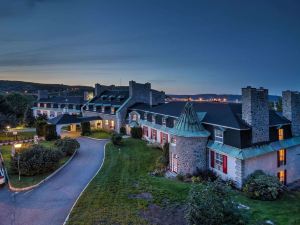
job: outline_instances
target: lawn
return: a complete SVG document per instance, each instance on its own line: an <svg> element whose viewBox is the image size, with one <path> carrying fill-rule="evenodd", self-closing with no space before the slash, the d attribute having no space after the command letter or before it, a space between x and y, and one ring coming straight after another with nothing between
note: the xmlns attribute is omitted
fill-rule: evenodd
<svg viewBox="0 0 300 225"><path fill-rule="evenodd" d="M120 225L127 224L137 225L149 224L140 216L140 212L148 207L149 201L142 199L134 199L130 198L133 194L150 193L153 195L153 203L160 205L167 199L172 203L184 203L189 191L191 184L168 179L150 176L148 171L152 171L156 160L161 154L160 150L147 147L143 141L127 139L124 144L120 149L115 147L111 144L107 144L105 162L100 172L90 184L79 200L71 214L68 223L70 225L105 224L116 224ZM300 192L291 192L278 201L270 202L257 201L246 198L241 192L235 191L235 197L238 201L250 207L249 214L251 219L250 224L255 224L256 221L272 220L278 225L300 225Z"/></svg>
<svg viewBox="0 0 300 225"><path fill-rule="evenodd" d="M0 147L3 158L9 175L10 181L13 186L18 188L30 186L38 183L44 179L52 173L52 172L47 173L39 175L29 177L25 176L21 176L21 181L19 181L18 174L15 174L11 173L10 169L11 153L11 146L2 146L4 147ZM54 147L54 141L41 141L40 144L46 147ZM64 164L71 157L67 156L60 160L60 166Z"/></svg>
<svg viewBox="0 0 300 225"><path fill-rule="evenodd" d="M17 137L13 135L14 134L10 132L10 133L1 132L0 135L0 142L11 141L13 141L17 139L18 140L31 139L32 137L32 140L35 134L36 136L36 132L18 132Z"/></svg>
<svg viewBox="0 0 300 225"><path fill-rule="evenodd" d="M134 199L129 196L141 193L151 193L153 196L153 201L159 205L164 200L168 199L172 202L183 202L187 196L190 184L188 184L173 180L168 180L163 178L153 177L148 174L152 170L156 159L162 154L160 150L148 148L144 142L138 140L128 139L124 141L124 145L119 149L110 144L107 145L105 162L102 169L85 191L71 214L68 224L127 224L135 224L142 225L148 223L138 215L141 209L145 209L149 203L143 199Z"/></svg>
<svg viewBox="0 0 300 225"><path fill-rule="evenodd" d="M92 133L89 135L88 136L93 138L100 139L110 139L111 137L111 133L107 131L103 130L92 130Z"/></svg>

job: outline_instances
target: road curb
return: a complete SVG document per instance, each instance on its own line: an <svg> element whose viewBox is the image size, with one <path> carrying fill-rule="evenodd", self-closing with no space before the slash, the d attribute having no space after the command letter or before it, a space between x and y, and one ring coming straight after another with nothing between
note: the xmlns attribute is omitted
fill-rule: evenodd
<svg viewBox="0 0 300 225"><path fill-rule="evenodd" d="M72 206L70 211L67 216L63 224L64 225L66 225L69 219L69 217L78 201L82 195L89 185L91 183L101 170L105 161L106 153L106 147L109 142L104 145L104 153L103 160L99 168L96 173L87 184L81 192ZM98 140L109 140L107 139L95 139ZM95 138L90 138L93 139Z"/></svg>
<svg viewBox="0 0 300 225"><path fill-rule="evenodd" d="M22 192L31 190L38 187L42 184L50 179L58 173L71 162L71 161L75 156L77 153L77 148L76 150L73 154L68 160L66 163L56 170L51 174L47 177L38 183L34 185L22 188L17 188L13 187L11 183L10 182L8 174L6 168L5 168L8 180L8 182L9 190L13 192Z"/></svg>
<svg viewBox="0 0 300 225"><path fill-rule="evenodd" d="M111 140L109 138L105 139L99 139L86 136L79 136L81 137L90 139L95 140L105 141L106 140Z"/></svg>

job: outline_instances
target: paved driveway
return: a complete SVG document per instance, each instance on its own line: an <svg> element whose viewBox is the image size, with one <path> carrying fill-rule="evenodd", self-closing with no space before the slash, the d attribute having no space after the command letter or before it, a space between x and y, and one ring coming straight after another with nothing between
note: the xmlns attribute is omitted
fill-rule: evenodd
<svg viewBox="0 0 300 225"><path fill-rule="evenodd" d="M69 164L55 176L39 187L33 190L26 192L17 194L10 192L5 188L0 189L0 225L61 225L64 221L77 197L100 167L103 160L104 152L104 146L107 141L93 140L79 137L78 139L82 147L78 150L77 154Z"/></svg>

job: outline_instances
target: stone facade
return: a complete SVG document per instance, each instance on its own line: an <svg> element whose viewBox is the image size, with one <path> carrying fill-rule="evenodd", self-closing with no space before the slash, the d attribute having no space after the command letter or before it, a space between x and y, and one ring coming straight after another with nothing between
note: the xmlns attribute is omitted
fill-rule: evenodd
<svg viewBox="0 0 300 225"><path fill-rule="evenodd" d="M242 119L248 124L252 127L252 144L264 142L269 142L269 117L268 94L268 90L262 88L258 89L250 87L242 88Z"/></svg>
<svg viewBox="0 0 300 225"><path fill-rule="evenodd" d="M196 137L190 138L175 136L173 137L176 138L176 144L170 144L170 156L169 154L171 164L174 163L174 157L177 157L176 162L177 160L177 166L176 164L178 174L192 174L198 170L196 169L205 170L208 168L207 161L207 147L206 149L207 141L207 137Z"/></svg>
<svg viewBox="0 0 300 225"><path fill-rule="evenodd" d="M282 102L283 112L283 116L290 120L292 123L292 130L293 136L300 136L300 94L299 92L289 91L284 91L282 94Z"/></svg>

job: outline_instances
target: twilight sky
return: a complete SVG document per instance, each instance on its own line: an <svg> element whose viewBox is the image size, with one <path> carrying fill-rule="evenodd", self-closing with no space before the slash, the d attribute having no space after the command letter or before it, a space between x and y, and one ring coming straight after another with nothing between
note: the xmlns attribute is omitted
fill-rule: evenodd
<svg viewBox="0 0 300 225"><path fill-rule="evenodd" d="M240 88L247 85L268 87L273 94L278 94L285 89L300 90L300 0L253 0L249 1L229 0L112 0L0 0L0 79L32 81L37 82L93 85L96 81L103 84L127 84L130 79L140 82L152 82L153 87L171 93L193 94L200 93L240 93Z"/></svg>

